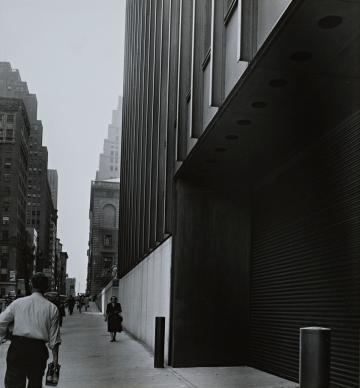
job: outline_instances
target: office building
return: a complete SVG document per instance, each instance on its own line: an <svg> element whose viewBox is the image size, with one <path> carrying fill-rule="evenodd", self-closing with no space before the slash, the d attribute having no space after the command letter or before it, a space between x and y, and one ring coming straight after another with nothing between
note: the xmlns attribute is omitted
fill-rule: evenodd
<svg viewBox="0 0 360 388"><path fill-rule="evenodd" d="M58 174L56 169L48 169L47 171L50 190L53 203L55 209L57 209L58 189Z"/></svg>
<svg viewBox="0 0 360 388"><path fill-rule="evenodd" d="M17 294L18 290L25 291L25 285L31 276L34 263L33 245L30 239L30 230L28 235L26 229L26 201L29 155L29 150L28 146L30 130L30 125L24 104L21 99L11 98L0 98L0 293L3 297L9 293Z"/></svg>
<svg viewBox="0 0 360 388"><path fill-rule="evenodd" d="M121 121L122 117L122 97L119 97L118 105L117 109L112 111L112 123L108 127L108 137L104 140L103 151L100 155L99 164L99 168L96 174L96 180L101 181L111 179L115 179L119 178L120 174L120 147L121 129L122 125Z"/></svg>
<svg viewBox="0 0 360 388"><path fill-rule="evenodd" d="M52 200L50 189L47 177L48 155L47 148L42 145L43 129L42 122L37 117L37 102L36 95L29 92L26 82L22 81L18 70L12 69L10 63L6 62L0 62L0 96L18 98L22 100L25 106L30 124L29 149L28 177L27 186L26 221L27 227L32 227L37 230L38 238L38 242L36 264L36 270L45 272L51 279L52 284L54 284L54 273L53 236L56 232L57 216L57 212Z"/></svg>
<svg viewBox="0 0 360 388"><path fill-rule="evenodd" d="M360 3L354 1L286 0L253 1L127 0L122 143L119 242L119 294L124 312L126 329L152 347L154 316L166 316L166 348L169 365L176 366L247 365L296 381L298 377L299 328L309 326L331 327L331 386L352 388L359 387L360 272L359 268L360 132L359 37Z"/></svg>
<svg viewBox="0 0 360 388"><path fill-rule="evenodd" d="M66 295L68 296L73 295L71 296L75 296L76 291L75 286L76 288L76 279L74 278L66 278Z"/></svg>
<svg viewBox="0 0 360 388"><path fill-rule="evenodd" d="M90 211L89 210L90 227L88 257L87 292L93 296L97 295L108 282L112 279L113 269L117 266L118 258L118 226L119 222L118 218L119 204L119 179L115 179L104 181L92 181L91 186Z"/></svg>

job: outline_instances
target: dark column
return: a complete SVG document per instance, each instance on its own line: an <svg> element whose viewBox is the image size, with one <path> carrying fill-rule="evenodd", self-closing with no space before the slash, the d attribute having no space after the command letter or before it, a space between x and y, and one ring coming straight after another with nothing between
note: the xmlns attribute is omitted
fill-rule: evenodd
<svg viewBox="0 0 360 388"><path fill-rule="evenodd" d="M156 317L155 320L155 341L154 362L154 367L157 368L163 368L164 366L164 354L165 332L165 317Z"/></svg>
<svg viewBox="0 0 360 388"><path fill-rule="evenodd" d="M327 328L316 327L300 328L300 388L328 388L330 380L329 378L330 374L330 350L331 330Z"/></svg>

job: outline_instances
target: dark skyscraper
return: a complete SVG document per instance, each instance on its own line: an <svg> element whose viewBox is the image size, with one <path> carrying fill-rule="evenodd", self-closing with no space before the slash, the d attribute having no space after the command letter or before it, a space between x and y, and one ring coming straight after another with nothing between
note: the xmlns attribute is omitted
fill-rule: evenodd
<svg viewBox="0 0 360 388"><path fill-rule="evenodd" d="M332 329L331 385L358 388L360 303L359 232L360 132L359 37L360 3L354 2L299 0L287 1L127 0L127 8L120 201L119 286L128 330L152 347L152 321L160 314L167 318L167 336L170 364L176 366L247 365L296 381L298 377L299 328L306 326L324 326Z"/></svg>

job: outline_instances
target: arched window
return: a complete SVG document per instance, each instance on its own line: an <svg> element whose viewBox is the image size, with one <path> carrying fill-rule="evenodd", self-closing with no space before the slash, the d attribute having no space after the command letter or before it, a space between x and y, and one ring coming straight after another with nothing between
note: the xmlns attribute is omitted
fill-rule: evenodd
<svg viewBox="0 0 360 388"><path fill-rule="evenodd" d="M111 227L116 227L116 210L115 206L108 204L103 207L103 222L104 226Z"/></svg>

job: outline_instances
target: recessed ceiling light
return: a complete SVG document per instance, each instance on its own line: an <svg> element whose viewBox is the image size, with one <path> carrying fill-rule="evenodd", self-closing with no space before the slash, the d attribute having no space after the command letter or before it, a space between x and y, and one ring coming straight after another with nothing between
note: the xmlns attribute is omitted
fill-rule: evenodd
<svg viewBox="0 0 360 388"><path fill-rule="evenodd" d="M323 29L331 29L336 27L342 23L342 19L340 16L334 15L329 15L323 18L318 21L318 26Z"/></svg>
<svg viewBox="0 0 360 388"><path fill-rule="evenodd" d="M269 82L269 84L270 86L275 87L281 87L285 86L288 82L286 80L282 79L274 79Z"/></svg>

